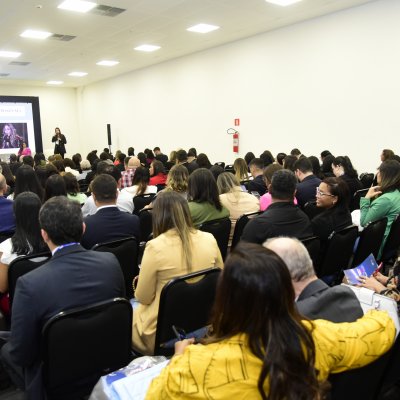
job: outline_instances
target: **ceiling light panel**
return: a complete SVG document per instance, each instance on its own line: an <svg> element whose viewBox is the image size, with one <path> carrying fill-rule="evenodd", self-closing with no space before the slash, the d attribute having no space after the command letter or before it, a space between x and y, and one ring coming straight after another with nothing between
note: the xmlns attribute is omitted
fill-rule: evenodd
<svg viewBox="0 0 400 400"><path fill-rule="evenodd" d="M134 50L148 52L152 52L157 50L161 48L160 46L144 44L145 45L141 45L134 48Z"/></svg>
<svg viewBox="0 0 400 400"><path fill-rule="evenodd" d="M282 6L288 6L299 2L303 0L266 0L266 2L277 5Z"/></svg>
<svg viewBox="0 0 400 400"><path fill-rule="evenodd" d="M88 73L87 72L83 72L75 71L68 74L70 76L78 77L82 77L88 75Z"/></svg>
<svg viewBox="0 0 400 400"><path fill-rule="evenodd" d="M52 80L45 82L50 85L60 85L64 83L63 81L55 80Z"/></svg>
<svg viewBox="0 0 400 400"><path fill-rule="evenodd" d="M60 9L85 13L91 10L95 7L97 6L97 4L93 2L76 0L66 0L57 7Z"/></svg>
<svg viewBox="0 0 400 400"><path fill-rule="evenodd" d="M20 56L21 54L20 52L6 51L0 51L0 57L11 58L16 58Z"/></svg>
<svg viewBox="0 0 400 400"><path fill-rule="evenodd" d="M120 63L118 62L120 61L107 60L103 60L98 62L97 61L96 65L105 66L114 66Z"/></svg>
<svg viewBox="0 0 400 400"><path fill-rule="evenodd" d="M43 31L31 30L25 30L24 32L20 34L21 37L37 39L45 39L52 35L52 33Z"/></svg>
<svg viewBox="0 0 400 400"><path fill-rule="evenodd" d="M200 33L207 33L218 29L221 27L217 26L208 24L201 23L186 29L188 30L188 31Z"/></svg>

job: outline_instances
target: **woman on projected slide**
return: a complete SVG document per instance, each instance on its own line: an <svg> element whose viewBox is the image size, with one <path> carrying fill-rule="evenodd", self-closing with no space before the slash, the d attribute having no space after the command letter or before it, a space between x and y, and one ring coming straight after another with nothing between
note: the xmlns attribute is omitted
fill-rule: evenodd
<svg viewBox="0 0 400 400"><path fill-rule="evenodd" d="M55 129L55 134L52 138L52 142L55 142L54 154L60 154L64 159L64 155L66 152L65 144L67 143L65 136L61 133L61 131L57 126Z"/></svg>
<svg viewBox="0 0 400 400"><path fill-rule="evenodd" d="M0 143L0 148L3 149L12 149L19 148L23 139L23 138L18 135L17 136L16 130L12 124L8 123L3 126L3 128Z"/></svg>

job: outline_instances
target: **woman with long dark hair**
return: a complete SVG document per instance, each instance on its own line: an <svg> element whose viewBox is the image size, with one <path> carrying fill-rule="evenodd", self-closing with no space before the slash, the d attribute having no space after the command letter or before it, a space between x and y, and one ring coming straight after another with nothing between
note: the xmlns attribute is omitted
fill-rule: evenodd
<svg viewBox="0 0 400 400"><path fill-rule="evenodd" d="M282 259L273 252L259 245L240 243L227 260L219 280L211 322L212 328L211 336L201 345L189 345L194 340L184 340L175 345L175 355L170 363L152 383L145 399L235 399L292 400L296 399L321 400L327 387L324 383L330 373L360 367L373 361L389 349L394 340L395 330L393 322L386 312L371 311L355 323L337 324L322 320L309 321L299 314L295 306L295 296L289 272ZM361 339L368 336L368 342Z"/></svg>
<svg viewBox="0 0 400 400"><path fill-rule="evenodd" d="M352 199L355 192L363 188L363 186L358 177L357 171L354 168L348 156L339 156L334 158L332 162L332 169L335 176L345 181L348 186L350 194L350 199Z"/></svg>
<svg viewBox="0 0 400 400"><path fill-rule="evenodd" d="M29 192L23 192L18 195L14 202L13 206L16 224L16 229L14 235L0 244L0 293L5 294L8 290L8 265L18 256L38 253L48 249L41 236L38 215L42 204L40 199L35 193Z"/></svg>
<svg viewBox="0 0 400 400"><path fill-rule="evenodd" d="M31 192L36 193L41 200L43 199L44 191L34 170L31 166L26 165L22 165L18 169L16 175L15 188L14 192L11 196L14 200L22 193L27 191Z"/></svg>
<svg viewBox="0 0 400 400"><path fill-rule="evenodd" d="M212 266L223 267L221 255L215 239L211 234L196 230L192 224L187 202L182 196L173 191L163 191L157 197L152 213L154 239L148 242L143 256L137 287L135 291L135 298L141 304L134 310L133 327L133 348L143 354L153 354L160 294L165 284L174 277L201 270Z"/></svg>
<svg viewBox="0 0 400 400"><path fill-rule="evenodd" d="M150 185L150 173L148 168L142 166L137 168L136 168L134 176L133 175L132 185L123 189L123 192L125 192L133 197L140 195L153 193L153 194L157 193L157 186Z"/></svg>
<svg viewBox="0 0 400 400"><path fill-rule="evenodd" d="M58 196L67 196L66 184L64 180L63 176L59 175L60 174L56 174L51 176L47 179L45 186L45 191L44 202L53 197Z"/></svg>
<svg viewBox="0 0 400 400"><path fill-rule="evenodd" d="M361 226L365 226L369 223L385 217L387 217L387 224L383 239L378 256L379 258L390 231L391 226L396 217L400 214L400 163L394 160L383 161L379 168L376 176L378 185L370 188L365 196L360 199L360 222Z"/></svg>
<svg viewBox="0 0 400 400"><path fill-rule="evenodd" d="M207 169L203 168L198 168L189 177L188 191L189 197L189 207L193 223L197 227L207 221L229 217L229 211L221 203L216 182L211 172Z"/></svg>

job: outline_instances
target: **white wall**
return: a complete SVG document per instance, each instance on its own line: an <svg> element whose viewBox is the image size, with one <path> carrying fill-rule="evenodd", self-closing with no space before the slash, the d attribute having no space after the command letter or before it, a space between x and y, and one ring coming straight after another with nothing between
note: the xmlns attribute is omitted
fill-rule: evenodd
<svg viewBox="0 0 400 400"><path fill-rule="evenodd" d="M45 87L36 87L9 85L4 84L0 86L0 94L6 96L28 96L39 97L40 112L42 132L43 147L45 154L53 154L54 150L54 144L50 141L54 133L54 128L58 126L66 136L68 143L66 147L69 155L71 155L79 151L81 147L79 140L79 134L77 115L76 89Z"/></svg>
<svg viewBox="0 0 400 400"><path fill-rule="evenodd" d="M68 103L67 110L62 110L45 89L40 95L44 141L48 140L54 126L59 124L70 140L68 150L80 148L83 154L94 148L101 149L106 146L106 124L111 122L113 138L113 151L119 148L125 150L132 145L138 151L159 145L165 153L178 147L193 147L208 154L212 162L223 160L232 162L236 156L232 153L232 137L226 134L226 129L233 126L233 118L240 118L240 155L252 150L257 155L267 148L275 154L280 151L288 152L294 147L299 147L305 155L319 155L321 150L329 149L337 155L348 154L359 171L373 171L379 164L379 155L382 148L391 148L400 154L397 137L400 126L399 112L400 30L400 2L396 0L380 0L368 4L178 59L81 88L76 91L76 110L73 105L73 94L54 89L54 96L58 96L60 103ZM75 133L73 122L76 116L79 129ZM29 95L26 90L20 94Z"/></svg>

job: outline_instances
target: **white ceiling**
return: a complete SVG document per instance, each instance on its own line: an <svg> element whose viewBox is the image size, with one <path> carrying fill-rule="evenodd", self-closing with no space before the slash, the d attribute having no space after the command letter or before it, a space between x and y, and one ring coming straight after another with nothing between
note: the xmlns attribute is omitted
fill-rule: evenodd
<svg viewBox="0 0 400 400"><path fill-rule="evenodd" d="M46 85L47 80L63 80L63 87L78 87L192 53L248 37L312 18L367 3L373 0L305 0L291 6L283 7L270 4L260 0L97 0L98 4L127 9L117 17L108 17L92 14L84 14L63 10L56 8L63 0L0 0L0 50L15 51L22 52L21 56L15 59L0 58L0 74L10 74L0 78L1 84ZM78 36L71 41L41 40L23 38L19 36L26 29L42 30L58 34ZM219 30L206 34L187 32L186 28L199 23L207 23L220 26ZM152 44L161 46L160 50L150 53L139 52L132 49L140 44ZM116 67L102 67L95 64L102 59L114 59L120 62ZM83 71L88 73L86 77L79 78L67 76L71 71ZM27 66L10 65L11 61L30 62Z"/></svg>

